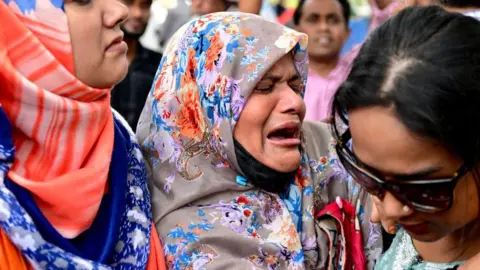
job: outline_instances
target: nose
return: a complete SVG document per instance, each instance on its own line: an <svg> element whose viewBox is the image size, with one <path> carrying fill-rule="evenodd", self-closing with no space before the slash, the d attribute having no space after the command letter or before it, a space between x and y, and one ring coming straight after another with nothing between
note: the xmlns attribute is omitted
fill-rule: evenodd
<svg viewBox="0 0 480 270"><path fill-rule="evenodd" d="M281 89L284 90L280 92L280 100L279 105L282 113L294 114L299 116L300 120L304 120L306 109L305 103L301 95L294 90L287 84Z"/></svg>
<svg viewBox="0 0 480 270"><path fill-rule="evenodd" d="M142 16L142 10L140 6L138 5L134 5L130 7L130 17L135 18L143 17Z"/></svg>
<svg viewBox="0 0 480 270"><path fill-rule="evenodd" d="M326 19L321 19L317 26L317 31L320 32L324 32L328 30L329 28L328 29L328 24Z"/></svg>
<svg viewBox="0 0 480 270"><path fill-rule="evenodd" d="M103 20L104 18L104 25L108 27L108 28L112 28L120 24L128 18L128 11L129 13L128 7L119 1L117 0L111 0L109 1L104 1L105 5L105 10Z"/></svg>
<svg viewBox="0 0 480 270"><path fill-rule="evenodd" d="M398 221L407 217L412 216L413 212L410 208L401 202L390 193L391 192L386 192L384 197L382 201L381 200L383 210L383 214L384 214L386 219Z"/></svg>

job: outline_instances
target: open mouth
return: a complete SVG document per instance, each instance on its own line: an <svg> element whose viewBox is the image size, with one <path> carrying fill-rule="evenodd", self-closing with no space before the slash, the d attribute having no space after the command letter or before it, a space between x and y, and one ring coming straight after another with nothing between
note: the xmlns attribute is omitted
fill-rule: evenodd
<svg viewBox="0 0 480 270"><path fill-rule="evenodd" d="M321 45L329 45L332 41L333 40L329 37L325 36L320 36L322 37L317 37L313 40L317 43Z"/></svg>
<svg viewBox="0 0 480 270"><path fill-rule="evenodd" d="M301 126L300 123L288 123L275 128L267 135L267 139L273 143L283 146L298 146L300 143Z"/></svg>
<svg viewBox="0 0 480 270"><path fill-rule="evenodd" d="M271 140L276 140L295 139L299 139L299 129L295 128L281 128L283 129L276 130L272 132L271 131L267 137L267 138Z"/></svg>

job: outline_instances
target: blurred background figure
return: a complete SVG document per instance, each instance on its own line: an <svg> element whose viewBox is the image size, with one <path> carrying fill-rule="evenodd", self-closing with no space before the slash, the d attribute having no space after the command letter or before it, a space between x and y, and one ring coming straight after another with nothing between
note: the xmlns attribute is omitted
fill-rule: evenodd
<svg viewBox="0 0 480 270"><path fill-rule="evenodd" d="M370 33L387 20L393 14L395 9L401 2L400 0L368 0L368 6L365 6L364 3L358 3L362 5L355 8L359 13L357 17L351 20L350 25L350 29L352 30L352 34L343 47L342 54L346 54L352 51L356 45L362 44L365 39L368 35ZM350 2L354 2L354 0L350 0Z"/></svg>
<svg viewBox="0 0 480 270"><path fill-rule="evenodd" d="M263 0L239 0L238 3L239 7L239 11L248 13L259 14L262 8Z"/></svg>
<svg viewBox="0 0 480 270"><path fill-rule="evenodd" d="M190 7L189 5L190 1L180 0L156 0L152 3L150 20L144 35L139 39L143 46L153 51L163 54L164 48L170 38L179 28L190 20L191 16Z"/></svg>
<svg viewBox="0 0 480 270"><path fill-rule="evenodd" d="M235 11L239 0L155 0L151 7L151 16L146 31L140 39L140 42L144 47L163 55L165 47L170 39L177 30L191 19L208 13L224 11ZM245 4L248 0L240 0ZM262 1L260 0L251 0L254 1Z"/></svg>
<svg viewBox="0 0 480 270"><path fill-rule="evenodd" d="M468 16L471 16L475 18L480 19L480 1L476 0L407 0L397 7L396 12L398 12L407 7L412 6L440 5L446 10L451 12L455 12L462 13Z"/></svg>
<svg viewBox="0 0 480 270"><path fill-rule="evenodd" d="M234 9L237 5L238 4L238 0L191 0L191 13L194 17L203 15L216 12L220 12Z"/></svg>
<svg viewBox="0 0 480 270"><path fill-rule="evenodd" d="M448 11L453 12L457 12L465 14L465 15L473 17L480 20L480 1L478 0L433 0L439 2L437 3L441 5Z"/></svg>
<svg viewBox="0 0 480 270"><path fill-rule="evenodd" d="M306 33L309 38L308 55L309 53L309 67L310 67L305 95L305 100L307 109L306 116L306 120L317 121L321 121L328 117L330 105L332 98L340 84L343 82L348 74L350 62L344 60L340 55L342 47L350 34L350 30L348 27L350 12L351 9L348 0L301 0L294 14L294 23L297 30Z"/></svg>
<svg viewBox="0 0 480 270"><path fill-rule="evenodd" d="M153 81L154 76L161 58L161 54L143 47L139 41L139 39L145 31L150 15L150 8L152 4L152 0L120 0L129 8L129 17L121 26L129 49L127 55L129 63L129 70L127 75L124 80L114 87L112 92L111 105L115 109L125 118L131 127L135 130L140 114Z"/></svg>

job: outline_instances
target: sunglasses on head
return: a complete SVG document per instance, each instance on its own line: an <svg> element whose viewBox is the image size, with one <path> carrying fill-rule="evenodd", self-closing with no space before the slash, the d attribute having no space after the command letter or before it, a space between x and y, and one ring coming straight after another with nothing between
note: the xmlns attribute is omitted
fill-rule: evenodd
<svg viewBox="0 0 480 270"><path fill-rule="evenodd" d="M347 131L337 139L336 149L339 159L344 167L355 180L369 193L382 199L387 191L389 192L401 202L406 205L419 212L434 213L448 210L452 207L454 198L454 190L458 182L466 173L467 169L463 165L451 178L415 180L391 180L385 181L376 176L362 164L346 144L351 140L351 135L348 128Z"/></svg>

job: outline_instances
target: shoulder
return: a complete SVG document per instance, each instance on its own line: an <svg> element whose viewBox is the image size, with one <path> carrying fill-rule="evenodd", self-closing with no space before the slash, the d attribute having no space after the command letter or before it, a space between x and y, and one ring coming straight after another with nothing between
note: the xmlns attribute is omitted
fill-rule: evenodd
<svg viewBox="0 0 480 270"><path fill-rule="evenodd" d="M302 129L304 137L304 141L307 154L310 159L315 159L324 156L328 155L330 147L333 142L330 127L327 123L306 121L303 124Z"/></svg>

